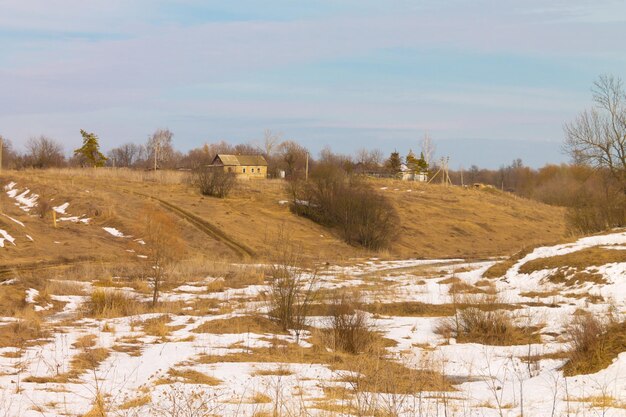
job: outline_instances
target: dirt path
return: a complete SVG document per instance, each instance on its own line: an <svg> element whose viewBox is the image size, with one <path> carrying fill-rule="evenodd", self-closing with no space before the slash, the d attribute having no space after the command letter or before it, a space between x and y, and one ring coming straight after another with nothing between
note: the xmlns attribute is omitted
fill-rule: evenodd
<svg viewBox="0 0 626 417"><path fill-rule="evenodd" d="M164 208L176 215L186 220L202 232L214 239L219 241L227 246L242 258L247 259L255 257L255 252L250 248L238 242L227 235L220 229L204 219L189 212L163 199L135 191L134 190L124 189L124 191L146 198L156 201Z"/></svg>

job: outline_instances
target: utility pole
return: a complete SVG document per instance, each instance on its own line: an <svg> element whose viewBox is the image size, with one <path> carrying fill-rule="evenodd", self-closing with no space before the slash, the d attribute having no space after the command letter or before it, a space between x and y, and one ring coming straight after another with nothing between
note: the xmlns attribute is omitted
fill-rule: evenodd
<svg viewBox="0 0 626 417"><path fill-rule="evenodd" d="M309 154L307 151L306 156L305 174L305 180L308 181L309 163Z"/></svg>
<svg viewBox="0 0 626 417"><path fill-rule="evenodd" d="M0 172L2 172L2 166L3 148L3 139L1 135L0 138Z"/></svg>

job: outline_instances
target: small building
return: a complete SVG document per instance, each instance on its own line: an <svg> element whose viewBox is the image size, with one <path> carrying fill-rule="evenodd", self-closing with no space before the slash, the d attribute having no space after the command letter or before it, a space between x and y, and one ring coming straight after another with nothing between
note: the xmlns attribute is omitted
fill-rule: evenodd
<svg viewBox="0 0 626 417"><path fill-rule="evenodd" d="M407 181L428 182L428 172L426 171L419 172L418 170L412 169L405 164L401 164L401 171L399 176L402 180Z"/></svg>
<svg viewBox="0 0 626 417"><path fill-rule="evenodd" d="M230 172L235 173L238 177L252 179L262 179L267 177L267 169L268 165L266 159L261 155L239 155L217 154L213 160L210 166L216 169L222 169L226 172Z"/></svg>

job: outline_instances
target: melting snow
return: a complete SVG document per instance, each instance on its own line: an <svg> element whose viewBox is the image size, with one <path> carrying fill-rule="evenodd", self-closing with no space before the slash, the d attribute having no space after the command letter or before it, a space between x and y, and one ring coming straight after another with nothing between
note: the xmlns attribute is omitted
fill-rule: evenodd
<svg viewBox="0 0 626 417"><path fill-rule="evenodd" d="M54 207L53 208L54 211L60 214L66 214L66 209L68 208L69 204L68 202L64 203L64 204Z"/></svg>
<svg viewBox="0 0 626 417"><path fill-rule="evenodd" d="M104 230L108 233L116 237L126 237L124 234L115 228L111 227L103 227Z"/></svg>
<svg viewBox="0 0 626 417"><path fill-rule="evenodd" d="M14 222L22 226L23 227L25 227L24 223L7 215L3 213L3 216L8 218Z"/></svg>
<svg viewBox="0 0 626 417"><path fill-rule="evenodd" d="M4 242L7 241L14 245L15 245L14 241L16 240L9 234L5 231L1 229L0 230L0 240L0 247L5 247Z"/></svg>

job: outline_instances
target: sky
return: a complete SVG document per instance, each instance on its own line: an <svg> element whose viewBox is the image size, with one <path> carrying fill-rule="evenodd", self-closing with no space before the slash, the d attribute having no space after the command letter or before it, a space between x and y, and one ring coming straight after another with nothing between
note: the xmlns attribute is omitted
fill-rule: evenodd
<svg viewBox="0 0 626 417"><path fill-rule="evenodd" d="M610 0L467 0L309 0L220 1L180 0L0 0L0 134L21 150L28 137L45 135L62 142L67 153L81 144L80 128L97 133L104 151L128 142L143 143L158 127L173 130L175 147L184 151L212 141L260 143L266 128L304 144L315 154L327 146L338 152L351 153L360 148L377 148L387 152L419 150L419 142L428 132L437 146L436 157L450 156L450 167L498 167L520 157L529 167L568 161L561 149L563 125L592 104L590 88L601 73L626 78L626 2Z"/></svg>

